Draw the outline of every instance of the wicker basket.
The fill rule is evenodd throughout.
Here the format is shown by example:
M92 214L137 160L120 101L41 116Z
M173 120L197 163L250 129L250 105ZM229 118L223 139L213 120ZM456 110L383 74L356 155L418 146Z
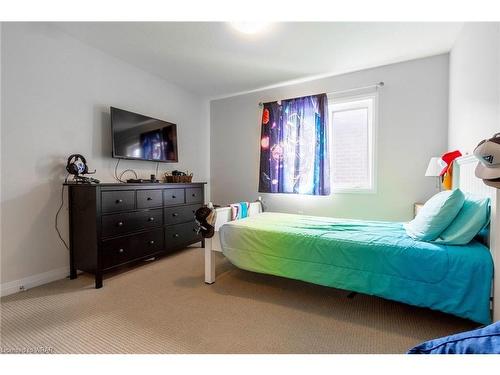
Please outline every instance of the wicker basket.
M165 175L165 182L170 183L191 183L192 181L193 176L192 174L190 175L184 176L180 175L182 176Z

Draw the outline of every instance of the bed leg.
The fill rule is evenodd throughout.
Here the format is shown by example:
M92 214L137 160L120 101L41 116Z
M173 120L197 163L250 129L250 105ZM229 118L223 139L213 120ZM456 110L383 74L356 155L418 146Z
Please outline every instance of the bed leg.
M204 248L205 256L205 283L208 284L213 284L215 281L215 255L213 250L212 252L212 240L210 239L206 239L205 242L205 250Z

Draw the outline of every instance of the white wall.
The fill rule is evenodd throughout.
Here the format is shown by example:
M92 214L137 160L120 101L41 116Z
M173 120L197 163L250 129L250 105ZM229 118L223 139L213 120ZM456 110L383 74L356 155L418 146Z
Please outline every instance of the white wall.
M459 149L465 154L471 154L478 143L483 139L491 137L495 132L500 132L499 114L500 92L500 23L467 23L463 28L450 53L449 128L449 149Z
M386 84L379 92L379 121L377 141L377 194L335 194L327 197L277 194L262 194L269 210L340 217L393 220L409 220L412 215L414 202L424 201L436 192L435 180L423 177L430 157L440 155L447 150L448 98L448 55L446 54L356 72L289 86L217 100L211 101L211 177L212 200L218 204L226 204L230 202L256 199L258 194L259 147L261 110L258 106L258 102L361 87L382 81Z
M80 153L86 157L92 169L97 169L96 177L105 182L113 182L113 170L116 160L111 158L111 145L109 115L109 106L115 106L173 122L178 124L179 152L179 164L160 164L160 171L179 169L193 171L196 181L209 181L209 106L207 101L159 78L83 44L48 24L9 23L3 25L2 42L2 118L1 160L2 180L1 187L2 245L1 264L2 284L38 274L53 275L52 271L65 270L68 265L68 252L58 239L54 227L54 216L60 202L61 184L65 176L66 159L69 154ZM154 172L155 164L151 162L121 161L120 168L134 168L144 179ZM67 239L67 213L66 208L60 218L60 226Z
M450 102L449 145L450 149L460 149L464 154L471 153L477 144L483 139L491 137L495 132L500 132L500 23L467 23L464 27L458 37L450 53ZM500 269L500 190L497 190L496 202L492 203L492 216L491 231L498 235L492 237L491 249L496 269ZM500 320L500 278L497 271L494 283L494 320Z
M4 23L0 22L0 158L1 154L2 146L1 148L2 130L2 117L3 119L2 112L2 89L1 91L2 83L2 32L3 24ZM2 259L1 256L2 250L1 252L2 246L2 223L1 206L0 209L0 264ZM3 183L1 164L1 157L0 160L0 198L2 194L2 181ZM1 266L0 269L0 281L2 276ZM0 313L0 319L1 317L1 311Z

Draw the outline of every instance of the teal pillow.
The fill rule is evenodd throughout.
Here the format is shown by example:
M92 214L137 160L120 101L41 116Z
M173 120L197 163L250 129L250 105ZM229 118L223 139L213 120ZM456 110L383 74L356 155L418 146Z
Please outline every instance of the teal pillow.
M448 191L443 191L435 195L425 203L414 220L404 224L406 232L411 238L423 241L430 241L434 240L450 225L457 215L462 207L465 199L464 194L458 189Z
M490 199L478 196L467 194L463 206L458 214L451 224L433 241L439 243L453 245L463 245L467 244L484 228L488 225L490 217Z

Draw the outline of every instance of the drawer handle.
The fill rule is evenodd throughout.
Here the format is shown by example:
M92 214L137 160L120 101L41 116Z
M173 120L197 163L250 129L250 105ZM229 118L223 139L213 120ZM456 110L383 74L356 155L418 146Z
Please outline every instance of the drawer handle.
M147 200L150 201L153 199L151 197L147 197Z
M173 217L177 217L178 215L178 213L173 213L172 215Z
M116 204L122 203L124 201L121 199L117 199L116 202Z
M149 222L153 222L154 221L154 217L150 217L148 220Z
M196 197L196 194L194 193L193 192L192 197Z
M120 220L117 224L118 227L120 227L124 225L125 224L121 221Z
M153 245L155 243L154 240L150 240L149 243L151 245Z
M178 235L177 233L173 235L174 238L178 238L179 237L179 233Z
M172 199L175 199L177 197L174 195L172 195Z
M122 249L121 247L118 251L119 253L123 253L124 251L123 247Z

